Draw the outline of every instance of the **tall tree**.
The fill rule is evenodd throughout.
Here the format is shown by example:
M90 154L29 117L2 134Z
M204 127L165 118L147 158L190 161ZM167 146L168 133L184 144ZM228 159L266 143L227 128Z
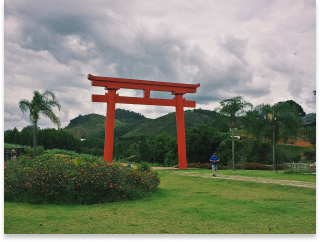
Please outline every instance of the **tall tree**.
M247 108L251 108L252 110L253 105L245 100L240 96L224 100L220 102L220 107L214 110L220 112L220 114L228 118L229 122L229 127L231 128L232 134L232 157L233 171L235 171L234 150L234 130L237 119L245 113Z
M302 117L306 116L306 114L303 109L299 104L292 100L288 100L284 102L288 104L289 104L292 109L294 109L293 111L297 113L300 117ZM281 103L283 102L278 102Z
M37 130L37 124L40 118L40 114L44 115L44 116L49 118L52 122L58 126L58 129L60 129L60 120L54 113L52 108L56 106L59 110L60 112L60 105L56 99L55 95L52 91L48 90L42 93L41 94L38 90L34 91L33 99L31 101L24 99L20 100L19 104L19 108L21 109L23 113L29 110L30 114L29 115L30 120L32 123L34 128L33 129L33 144L34 156L38 155L37 154L37 136L36 138Z
M139 143L138 158L138 162L150 162L152 159L152 153L150 145L150 143L144 135L142 135L141 134Z
M273 169L275 169L276 162L275 151L275 147L280 138L284 138L284 141L288 139L288 137L296 137L298 134L299 128L302 122L300 115L299 110L292 108L288 102L279 102L272 106L268 104L261 104L254 109L259 112L259 115L257 116L258 120L251 119L252 128L256 130L254 133L255 134L263 131L265 135L272 140L272 145L273 153L272 157L273 163ZM259 122L259 127L254 125ZM259 129L258 132L256 129Z
M254 109L247 112L245 117L241 120L244 124L246 129L252 134L253 134L257 141L257 145L261 148L261 140L264 135L269 124L269 118L268 113L269 112L265 111L266 107L264 104L263 104L256 106Z
M279 102L272 106L268 105L264 105L264 112L268 115L269 121L269 129L270 131L266 134L272 139L273 147L273 169L275 169L275 159L276 161L275 152L275 147L277 142L280 138L280 133L293 137L293 138L297 136L302 120L300 117L299 111L295 109L291 108L288 102Z

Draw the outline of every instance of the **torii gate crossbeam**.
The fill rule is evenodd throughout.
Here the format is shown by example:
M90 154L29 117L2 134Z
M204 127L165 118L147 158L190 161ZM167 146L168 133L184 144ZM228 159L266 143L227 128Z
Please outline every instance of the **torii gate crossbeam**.
M183 95L187 93L196 93L196 90L201 84L186 84L150 81L118 78L94 76L89 74L87 79L91 80L91 85L104 87L109 92L104 95L92 95L92 102L107 102L107 110L104 155L104 160L112 162L113 158L114 127L115 119L115 109L116 103L129 104L151 105L168 106L176 106L176 112L177 134L178 144L179 169L187 169L186 147L185 134L184 107L196 108L196 101L188 101L183 98ZM120 96L115 92L121 88L144 90L144 97L128 97ZM172 99L162 99L150 98L150 91L165 91L170 92L176 96Z

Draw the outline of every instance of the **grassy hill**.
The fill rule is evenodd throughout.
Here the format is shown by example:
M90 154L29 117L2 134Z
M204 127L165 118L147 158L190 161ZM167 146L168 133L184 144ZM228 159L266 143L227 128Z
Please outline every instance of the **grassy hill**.
M176 117L175 112L155 119L148 119L142 115L134 112L121 109L117 109L115 116L115 137L125 137L123 138L134 137L144 135L147 137L153 137L159 134L166 133L175 138L177 134L176 127ZM104 133L106 120L106 116L95 114L89 114L84 116L80 115L76 118L70 121L69 125L64 129L71 131L76 137L85 139L95 137L104 139ZM185 111L185 126L186 130L196 127L201 124L211 124L212 120L213 111L198 109L190 110Z
M132 130L124 135L122 137L128 137L145 135L147 137L153 137L159 134L166 133L172 137L176 137L177 135L176 120L176 116L175 112L158 118L157 119L149 120L138 125ZM185 112L185 130L192 129L193 127L197 127L201 124L208 124L208 125L212 122L212 118L206 114L197 112L197 110L189 110Z
M72 119L68 125L64 129L70 131L77 137L83 139L94 136L103 136L100 138L104 138L104 133L106 122L106 116L101 115L97 114L90 114L86 115L80 115L74 119ZM134 112L121 109L117 109L115 113L115 129L118 129L120 127L125 127L142 122L148 119L142 115Z

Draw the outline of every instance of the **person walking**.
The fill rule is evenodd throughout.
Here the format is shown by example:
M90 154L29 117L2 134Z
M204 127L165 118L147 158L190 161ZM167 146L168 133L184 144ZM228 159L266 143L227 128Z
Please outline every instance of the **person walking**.
M213 174L213 176L216 177L217 165L219 161L219 158L218 158L216 153L215 153L210 157L210 161L212 166Z

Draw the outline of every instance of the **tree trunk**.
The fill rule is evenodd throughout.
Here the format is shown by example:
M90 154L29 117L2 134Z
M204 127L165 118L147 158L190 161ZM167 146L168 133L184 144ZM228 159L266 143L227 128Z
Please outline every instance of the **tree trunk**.
M235 167L234 152L234 127L232 127L232 159L233 167L233 171L235 171Z
M34 121L33 137L33 149L34 157L38 156L37 155L37 139L36 135L37 131L37 123L38 122Z
M275 127L273 127L273 170L275 170Z

